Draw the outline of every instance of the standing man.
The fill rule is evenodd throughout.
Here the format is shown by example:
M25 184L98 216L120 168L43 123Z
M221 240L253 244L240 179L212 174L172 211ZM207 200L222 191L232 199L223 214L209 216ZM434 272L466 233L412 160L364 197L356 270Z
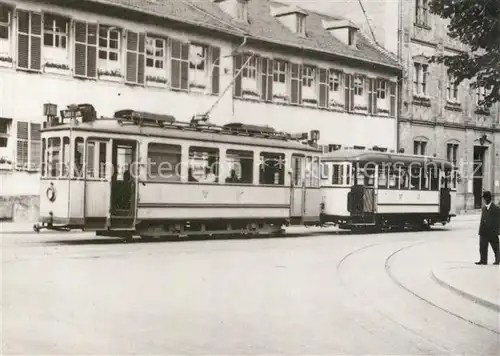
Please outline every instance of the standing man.
M492 195L490 191L485 191L482 196L484 200L485 204L482 210L481 220L479 230L480 242L479 246L480 254L480 261L475 263L478 265L486 265L488 260L488 246L490 243L495 255L495 265L500 265L499 240L500 212L500 208L492 202Z

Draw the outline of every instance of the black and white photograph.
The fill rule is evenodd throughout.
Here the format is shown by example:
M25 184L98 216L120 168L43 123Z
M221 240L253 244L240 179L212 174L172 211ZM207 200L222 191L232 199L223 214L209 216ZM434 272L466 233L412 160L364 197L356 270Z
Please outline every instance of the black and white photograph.
M349 356L500 355L500 2L496 0L0 0L0 141L1 355L52 355Z

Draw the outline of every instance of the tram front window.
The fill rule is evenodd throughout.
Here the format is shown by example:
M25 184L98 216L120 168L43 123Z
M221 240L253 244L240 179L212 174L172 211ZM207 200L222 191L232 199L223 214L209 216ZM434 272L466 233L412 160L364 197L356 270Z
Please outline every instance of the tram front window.
M48 177L59 177L61 172L61 138L58 137L48 138L47 158L48 160L47 165Z

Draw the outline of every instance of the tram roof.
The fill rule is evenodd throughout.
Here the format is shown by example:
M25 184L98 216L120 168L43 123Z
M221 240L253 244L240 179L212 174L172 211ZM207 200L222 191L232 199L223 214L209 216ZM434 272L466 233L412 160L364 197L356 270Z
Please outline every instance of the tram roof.
M289 140L274 138L257 137L248 135L234 134L224 132L204 131L195 127L191 128L179 128L174 126L170 127L167 125L163 128L151 126L143 126L131 124L119 124L116 119L101 118L96 120L75 124L67 123L43 129L42 132L51 132L69 130L92 133L125 135L129 139L133 139L134 136L139 136L180 139L217 143L223 143L286 149L316 152L321 155L321 149L290 139Z
M452 167L451 163L445 160L430 156L414 155L399 153L393 153L352 149L341 149L322 155L322 161L347 162L353 161L367 163L369 162L374 163L396 163L404 165L408 165L412 164L415 165L419 164L423 165L436 163L442 167L451 169Z

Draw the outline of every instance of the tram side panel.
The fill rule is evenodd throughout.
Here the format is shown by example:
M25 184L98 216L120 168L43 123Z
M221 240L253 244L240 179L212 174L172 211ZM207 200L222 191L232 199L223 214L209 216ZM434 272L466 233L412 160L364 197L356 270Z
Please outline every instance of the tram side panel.
M71 208L70 187L70 180L56 179L42 179L40 182L40 222L61 225L69 224L72 217L70 213Z
M323 214L327 216L344 217L350 216L350 212L348 210L348 195L351 189L350 187L338 187L324 186L321 190L321 200L324 205Z
M140 221L180 220L233 219L263 219L284 221L288 219L290 214L290 202L289 189L285 187L237 186L210 184L180 184L158 183L147 183L139 186L139 199L137 217Z
M401 190L392 190L378 189L377 210L377 214L439 214L439 191Z

